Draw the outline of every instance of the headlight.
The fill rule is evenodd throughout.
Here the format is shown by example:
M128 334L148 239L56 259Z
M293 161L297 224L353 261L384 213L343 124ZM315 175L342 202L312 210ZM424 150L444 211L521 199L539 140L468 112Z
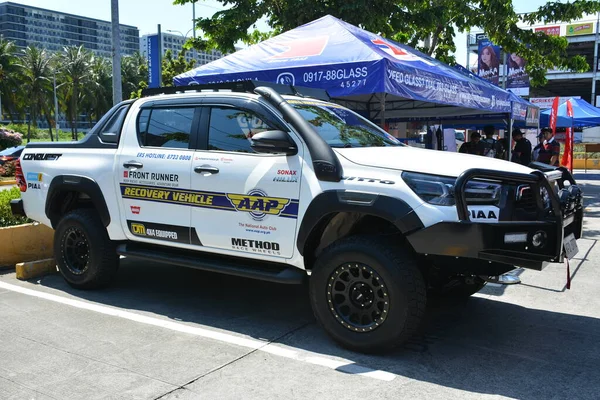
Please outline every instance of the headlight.
M402 177L409 187L423 200L431 204L449 206L455 205L455 195L454 186L457 179L447 177L408 172L403 172ZM497 183L479 180L473 180L468 182L465 189L467 204L472 205L498 205L501 191L501 185Z

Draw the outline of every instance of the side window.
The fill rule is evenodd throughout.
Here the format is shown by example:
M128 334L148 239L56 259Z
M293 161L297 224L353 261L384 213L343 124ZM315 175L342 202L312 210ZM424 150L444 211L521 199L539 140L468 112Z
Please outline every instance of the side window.
M187 149L189 147L190 137L193 127L194 116L196 107L169 107L163 108L145 109L141 111L138 121L138 137L141 146L150 147L179 148Z
M274 129L265 122L257 115L249 111L231 108L223 108L213 107L210 113L210 124L208 136L208 150L232 151L239 152L254 153L250 145L250 140L252 136L260 132Z
M130 106L125 106L116 111L103 127L101 132L99 134L103 141L113 143L117 143L119 138L125 117Z

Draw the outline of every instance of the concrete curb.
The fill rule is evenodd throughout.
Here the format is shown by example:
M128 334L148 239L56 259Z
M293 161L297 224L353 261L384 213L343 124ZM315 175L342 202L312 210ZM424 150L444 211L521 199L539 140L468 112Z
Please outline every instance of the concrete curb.
M0 181L0 186L16 185L16 180L6 180L4 181Z
M48 259L53 257L54 230L44 225L36 223L29 223L25 224L0 228L0 265L9 265L13 266L18 263L25 262Z
M55 260L53 258L37 261L20 263L16 264L16 278L20 280L28 280L34 278L41 277L49 274L53 274L58 272Z

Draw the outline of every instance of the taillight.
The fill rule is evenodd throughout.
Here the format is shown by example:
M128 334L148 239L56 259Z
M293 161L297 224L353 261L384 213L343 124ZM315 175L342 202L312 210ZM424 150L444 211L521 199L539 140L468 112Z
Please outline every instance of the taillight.
M18 187L19 187L21 192L26 192L27 188L27 183L24 176L21 166L20 159L17 159L15 165L15 179Z

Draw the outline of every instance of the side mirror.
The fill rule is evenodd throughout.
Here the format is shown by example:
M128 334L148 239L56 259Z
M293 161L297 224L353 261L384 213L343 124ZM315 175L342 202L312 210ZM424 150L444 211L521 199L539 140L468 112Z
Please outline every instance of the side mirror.
M251 138L251 148L259 153L280 154L282 153L286 155L293 155L297 154L297 147L295 144L286 132L278 130L271 130L258 133Z

